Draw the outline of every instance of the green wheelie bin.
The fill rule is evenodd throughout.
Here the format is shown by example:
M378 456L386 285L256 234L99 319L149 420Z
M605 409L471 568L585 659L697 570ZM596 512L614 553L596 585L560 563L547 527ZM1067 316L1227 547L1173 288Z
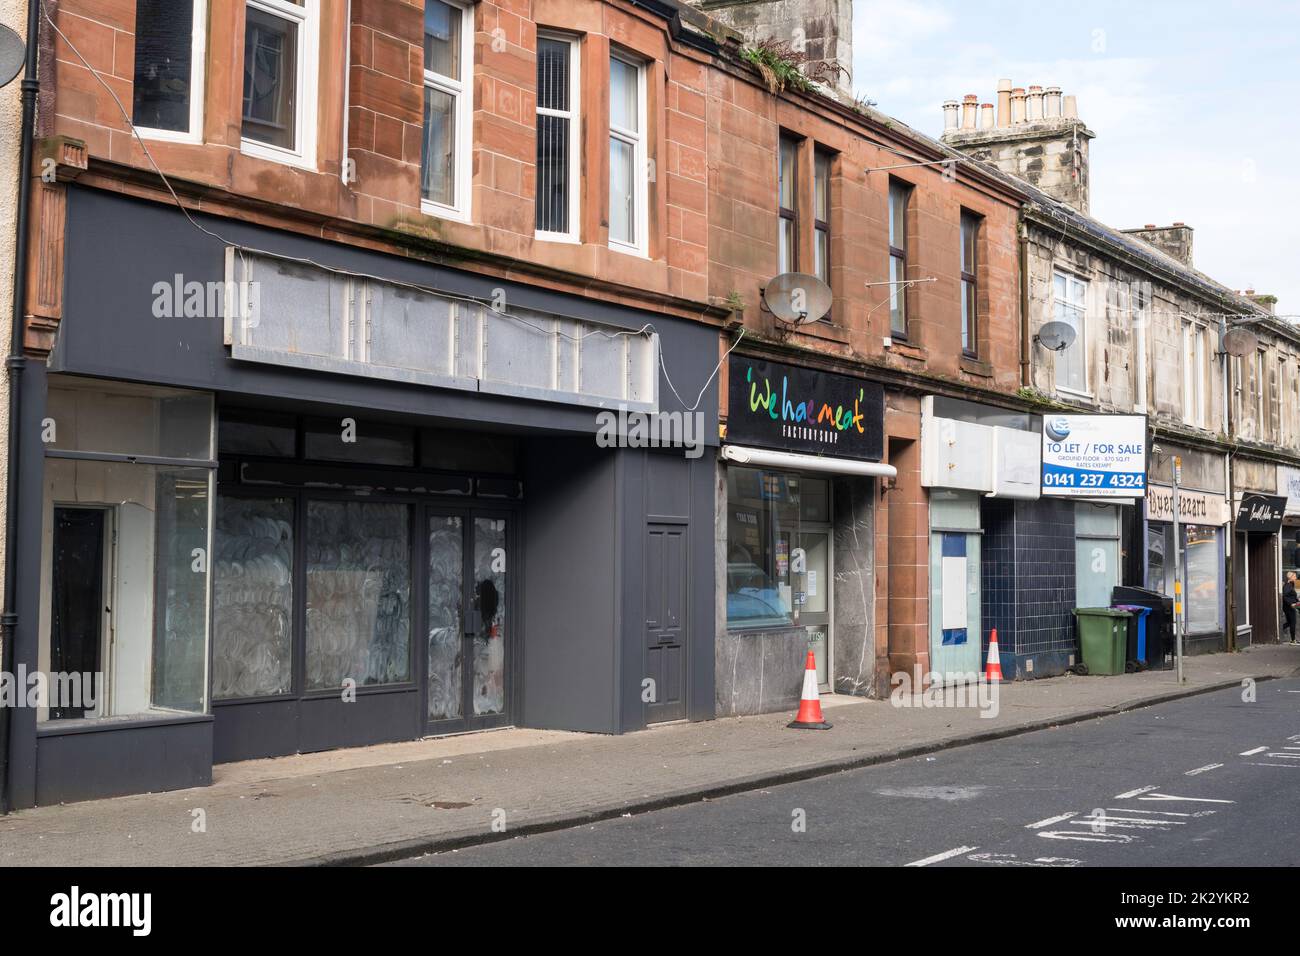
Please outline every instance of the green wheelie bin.
M1124 673L1128 625L1132 616L1130 612L1107 607L1077 608L1072 610L1077 620L1081 658L1089 674L1111 675Z

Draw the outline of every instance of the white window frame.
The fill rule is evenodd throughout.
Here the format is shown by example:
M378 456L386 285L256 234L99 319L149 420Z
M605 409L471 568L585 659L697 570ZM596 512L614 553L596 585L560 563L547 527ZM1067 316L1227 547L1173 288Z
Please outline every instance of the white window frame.
M189 128L187 132L159 129L141 126L134 127L142 137L161 141L185 143L203 143L203 130L206 60L207 0L193 0L193 23L191 45L191 66ZM132 79L134 84L134 62Z
M424 198L421 181L421 211L427 215L464 222L471 222L472 154L473 70L474 12L472 6L459 0L440 0L448 6L461 11L460 48L461 79L455 80L425 68L421 108L423 114L423 91L430 88L455 96L455 129L456 143L454 181L455 204L449 205ZM422 129L421 151L424 146Z
M615 59L636 69L637 83L637 101L639 133L614 126L611 116L609 126L609 138L634 146L634 170L639 170L634 198L635 242L631 244L610 235L607 243L612 250L648 258L648 224L647 220L649 167L647 148L648 134L647 95L647 62L611 48L610 59Z
M580 242L581 186L579 171L582 165L580 153L581 144L580 75L580 37L543 29L537 29L538 41L543 39L567 44L569 51L569 110L563 111L540 107L540 100L536 112L538 116L543 115L569 119L569 166L567 179L568 213L569 228L567 232L558 232L538 229L535 233L537 240L576 243Z
M245 10L253 8L298 24L299 36L297 63L295 117L295 141L298 147L292 150L241 137L241 154L264 159L315 171L316 163L320 23L320 0L305 0L301 7L283 0L245 0ZM245 40L241 37L241 49Z
M1059 366L1055 374L1055 386L1058 391L1091 399L1088 353L1087 321L1091 290L1091 281L1066 270L1054 268L1052 283L1052 307L1051 320L1055 321L1057 312L1057 300L1055 290L1055 278L1061 275L1066 281L1066 299L1064 303L1066 310L1078 311L1078 323L1076 341L1069 347L1080 349L1083 361L1083 391L1061 384ZM1076 306L1070 299L1071 283L1083 286L1082 305Z

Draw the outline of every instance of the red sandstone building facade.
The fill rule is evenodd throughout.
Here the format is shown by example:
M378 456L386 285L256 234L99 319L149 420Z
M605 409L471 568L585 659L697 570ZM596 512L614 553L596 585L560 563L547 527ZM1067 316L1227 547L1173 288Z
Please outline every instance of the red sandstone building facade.
M1015 402L1020 360L1015 189L887 118L817 91L772 93L735 35L678 3L391 0L190 0L164 3L61 0L42 29L25 325L17 626L10 660L33 670L94 673L95 698L19 711L10 723L7 795L15 806L207 782L214 762L515 724L616 733L658 722L785 708L797 694L804 653L815 647L827 689L879 695L891 671L931 666L933 494L922 487L921 423ZM595 442L602 411L704 416L703 454ZM820 274L834 294L825 319L791 329L763 310L759 291L781 272ZM781 399L855 409L842 424L741 420L743 375L786 383Z

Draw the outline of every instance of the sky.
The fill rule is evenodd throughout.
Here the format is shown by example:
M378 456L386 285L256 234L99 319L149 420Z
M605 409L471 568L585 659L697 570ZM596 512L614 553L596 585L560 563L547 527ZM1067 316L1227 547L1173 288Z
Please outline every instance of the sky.
M995 104L998 78L1011 78L1014 86L1055 85L1077 97L1079 116L1096 135L1091 144L1091 215L1118 229L1183 221L1194 228L1194 266L1228 287L1278 295L1277 312L1300 315L1300 0L1225 2L1154 0L854 0L853 86L875 102L880 110L935 138L943 131L942 102L971 93Z

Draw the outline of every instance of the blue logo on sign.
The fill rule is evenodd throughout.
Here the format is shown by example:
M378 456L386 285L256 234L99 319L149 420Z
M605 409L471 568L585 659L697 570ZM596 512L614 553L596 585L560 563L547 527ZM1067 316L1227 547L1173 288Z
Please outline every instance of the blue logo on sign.
M1045 422L1045 429L1049 438L1056 442L1064 441L1070 435L1070 430L1068 419L1062 416L1058 416L1050 419Z

